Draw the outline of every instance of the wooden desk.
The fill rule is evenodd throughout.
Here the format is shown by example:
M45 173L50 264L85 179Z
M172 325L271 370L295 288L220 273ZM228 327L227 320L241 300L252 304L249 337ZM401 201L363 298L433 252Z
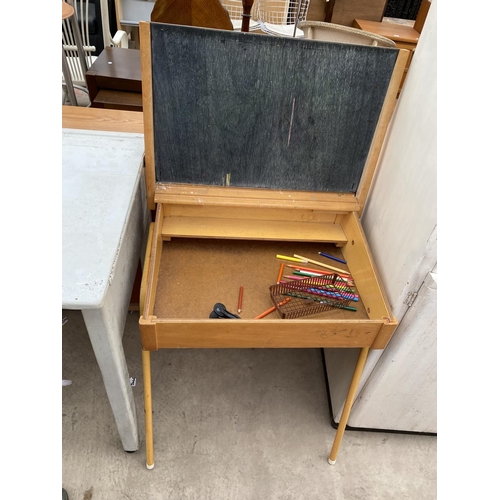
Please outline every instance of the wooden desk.
M62 163L62 309L81 310L101 373L123 447L127 451L136 451L139 447L137 416L122 341L123 332L137 266L143 255L150 218L145 201L145 186L143 170L144 140L142 130L142 113L62 106Z
M402 87L411 62L413 52L417 45L420 35L420 33L410 26L385 21L379 22L360 19L354 19L353 27L372 33L380 35L390 39L396 43L396 47L402 49L406 49L410 51L410 55L401 81L400 92Z
M99 56L86 73L91 107L132 111L142 111L142 84L140 54L139 50L107 47Z
M334 465L369 349L384 349L398 324L379 279L358 215L362 212L394 107L408 51L374 47L282 38L277 44L276 38L155 23L140 23L144 105L146 176L149 208L157 211L151 228L141 290L141 315L139 321L142 348L147 469L154 468L151 351L174 348L361 348L328 461ZM293 311L278 310L285 302L275 294L279 263L276 255L316 256L320 250L344 259L357 291L356 307L346 310L331 301L305 296L300 291L280 288ZM240 319L215 319L210 310L220 301L233 312L240 285L245 289L245 304ZM261 319L260 314L274 305L279 312ZM306 284L317 286L317 277ZM169 51L162 50L168 41Z

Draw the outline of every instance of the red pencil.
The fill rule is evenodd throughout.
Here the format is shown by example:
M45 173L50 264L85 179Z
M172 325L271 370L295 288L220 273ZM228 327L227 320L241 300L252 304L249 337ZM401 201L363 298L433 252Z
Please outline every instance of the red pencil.
M243 292L243 288L241 285L239 293L238 308L238 313L241 313L242 309L242 304Z

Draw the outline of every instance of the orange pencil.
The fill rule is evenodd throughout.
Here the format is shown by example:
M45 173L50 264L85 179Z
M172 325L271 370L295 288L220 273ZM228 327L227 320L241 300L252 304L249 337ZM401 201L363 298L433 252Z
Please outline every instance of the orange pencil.
M238 313L241 313L242 309L242 304L243 292L243 288L241 285L239 293L238 308Z
M276 306L274 306L262 313L253 319L260 319L266 316L276 310ZM286 299L279 303L278 306L282 306L283 305L291 300L291 298L286 298Z
M284 263L281 263L280 266L279 273L277 279L277 284L279 284L281 280L284 269Z

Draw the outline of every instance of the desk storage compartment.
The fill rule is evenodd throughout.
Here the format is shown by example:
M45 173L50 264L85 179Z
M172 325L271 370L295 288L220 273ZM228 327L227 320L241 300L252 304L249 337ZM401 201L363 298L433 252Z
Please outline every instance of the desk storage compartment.
M175 220L175 232L183 237L171 236L170 217L163 215L164 211L172 212L160 206L152 231L149 249L149 266L144 273L145 306L140 324L143 345L152 351L160 348L201 347L359 347L368 346L384 348L397 324L391 313L379 280L357 216L353 213L333 216L340 222L326 224L339 241L329 241L324 236L325 227L318 223L315 229L307 233L309 241L297 234L295 241L276 240L283 231L281 221L267 221L270 236L266 239L251 239L238 237L238 233L244 232L247 220L206 218L205 225L200 218L183 217ZM348 271L352 276L360 300L351 304L357 311L336 308L295 319L281 319L277 311L261 319L253 319L273 306L269 290L277 281L281 262L294 265L299 264L279 259L276 255L292 256L296 254ZM208 319L215 303L223 303L230 312L237 314L240 286L244 291L240 319ZM199 237L210 227L214 232L218 223L220 232L227 231L224 237ZM318 255L319 251L344 259L347 265L332 261ZM292 275L294 269L286 267L283 276ZM315 264L302 264L311 268L323 269Z

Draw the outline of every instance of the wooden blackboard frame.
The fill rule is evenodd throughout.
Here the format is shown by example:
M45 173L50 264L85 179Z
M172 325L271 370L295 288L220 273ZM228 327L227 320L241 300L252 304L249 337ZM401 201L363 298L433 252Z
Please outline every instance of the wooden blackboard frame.
M256 40L259 44L264 39L272 39L271 44L303 43L308 49L311 43L319 47L345 52L346 48L357 53L366 53L367 48L370 52L390 51L395 57L392 75L386 87L385 99L381 105L373 131L371 143L367 149L363 168L359 171L355 188L351 194L355 196L357 205L356 212L361 213L375 169L381 149L383 141L396 101L398 81L402 74L405 62L409 52L396 49L388 49L368 47L350 46L325 42L273 39L274 37L244 33L235 33L189 27L159 24L152 29L159 29L164 32L189 31L195 34L211 32L208 37L218 37L231 36L238 43ZM155 56L151 53L155 50L151 43L151 27L157 23L145 23L140 23L142 43L141 49L146 154L146 170L149 206L153 210L155 202L155 192L160 184L177 184L157 179L156 158L160 140L155 130L158 120L156 116L157 110L162 104L155 104L154 82L158 81L163 87L164 75L156 75L153 61ZM235 189L259 190L263 188L272 198L282 192L282 187L277 185L268 187L261 185L236 185ZM350 195L349 190L333 190L328 192L332 194L332 200L335 200L335 195ZM316 189L301 189L287 187L292 193L317 192ZM216 188L227 185L225 181L230 179L221 175L220 184L212 186ZM186 183L204 185L200 178L200 182ZM158 92L155 99L159 99Z

